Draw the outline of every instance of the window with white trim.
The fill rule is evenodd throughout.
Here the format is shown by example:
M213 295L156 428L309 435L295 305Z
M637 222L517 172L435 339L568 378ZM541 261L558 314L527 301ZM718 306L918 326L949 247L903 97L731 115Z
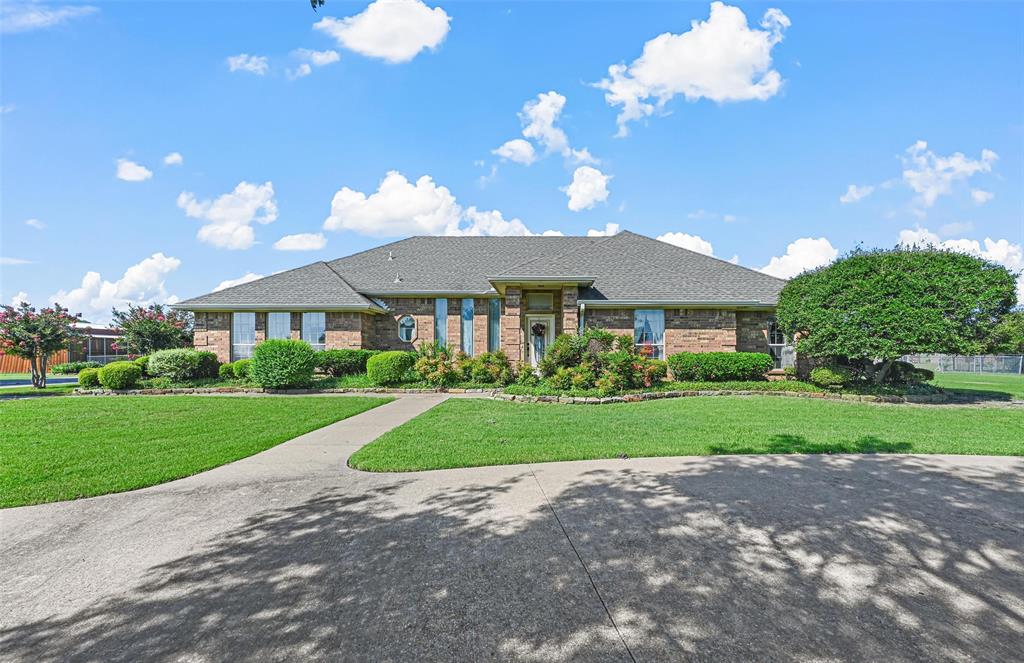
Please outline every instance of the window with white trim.
M326 338L326 316L325 312L302 312L301 333L302 340L306 341L314 350L324 350Z
M232 316L231 333L231 349L232 361L251 358L255 342L256 312L234 312Z
M767 332L767 337L769 352L773 359L775 369L784 368L795 365L795 354L793 348L788 342L776 320L773 318L768 321Z
M664 359L664 344L665 318L663 309L636 309L634 313L634 341L638 351L651 358Z
M290 338L290 322L291 314L287 312L271 312L267 314L267 322L266 339L286 339Z
M448 302L447 298L436 298L435 303L434 328L434 337L436 342L442 345L447 345L448 336L447 332Z
M410 343L415 339L416 325L416 320L410 315L403 315L398 321L398 331L399 339L404 342Z

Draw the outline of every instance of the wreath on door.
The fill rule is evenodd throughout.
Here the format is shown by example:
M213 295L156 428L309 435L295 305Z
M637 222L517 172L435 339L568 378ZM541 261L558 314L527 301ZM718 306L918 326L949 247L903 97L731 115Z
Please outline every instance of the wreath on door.
M546 331L546 324L538 322L532 325L531 331L534 336L543 336Z

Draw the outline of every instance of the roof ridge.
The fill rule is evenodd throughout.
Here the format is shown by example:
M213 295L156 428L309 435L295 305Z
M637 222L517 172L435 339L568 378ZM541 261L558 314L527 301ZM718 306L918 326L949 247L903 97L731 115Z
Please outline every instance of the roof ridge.
M588 236L569 236L567 237L594 239L597 240L592 243L585 246L579 246L565 252L548 257L539 256L514 265L494 276L510 275L509 274L515 275L514 269L542 259L546 260L557 261L584 249L591 249L604 243L619 235L615 235L608 236L601 238L595 238Z

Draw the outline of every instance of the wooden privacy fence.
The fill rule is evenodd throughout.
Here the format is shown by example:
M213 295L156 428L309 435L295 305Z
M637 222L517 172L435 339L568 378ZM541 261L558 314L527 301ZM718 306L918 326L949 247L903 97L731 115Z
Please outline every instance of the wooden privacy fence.
M31 371L29 360L18 357L0 353L0 373L27 373ZM47 363L48 367L58 363L64 363L68 361L68 350L61 350L51 355Z

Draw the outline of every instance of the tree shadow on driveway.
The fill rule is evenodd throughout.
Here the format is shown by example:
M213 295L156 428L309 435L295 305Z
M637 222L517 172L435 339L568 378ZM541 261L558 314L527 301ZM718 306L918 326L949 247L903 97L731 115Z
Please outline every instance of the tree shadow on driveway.
M17 625L0 633L0 657L29 660L465 660L676 660L695 657L717 660L901 660L948 659L1014 660L1024 648L1023 464L1014 458L1001 473L967 465L950 473L916 456L688 458L656 472L652 461L562 476L566 464L518 469L497 483L461 484L468 471L449 472L453 488L424 490L411 478L381 477L378 487L355 496L332 489L293 507L265 512L192 554L151 569L140 585L73 615ZM538 480L552 506L536 496Z

